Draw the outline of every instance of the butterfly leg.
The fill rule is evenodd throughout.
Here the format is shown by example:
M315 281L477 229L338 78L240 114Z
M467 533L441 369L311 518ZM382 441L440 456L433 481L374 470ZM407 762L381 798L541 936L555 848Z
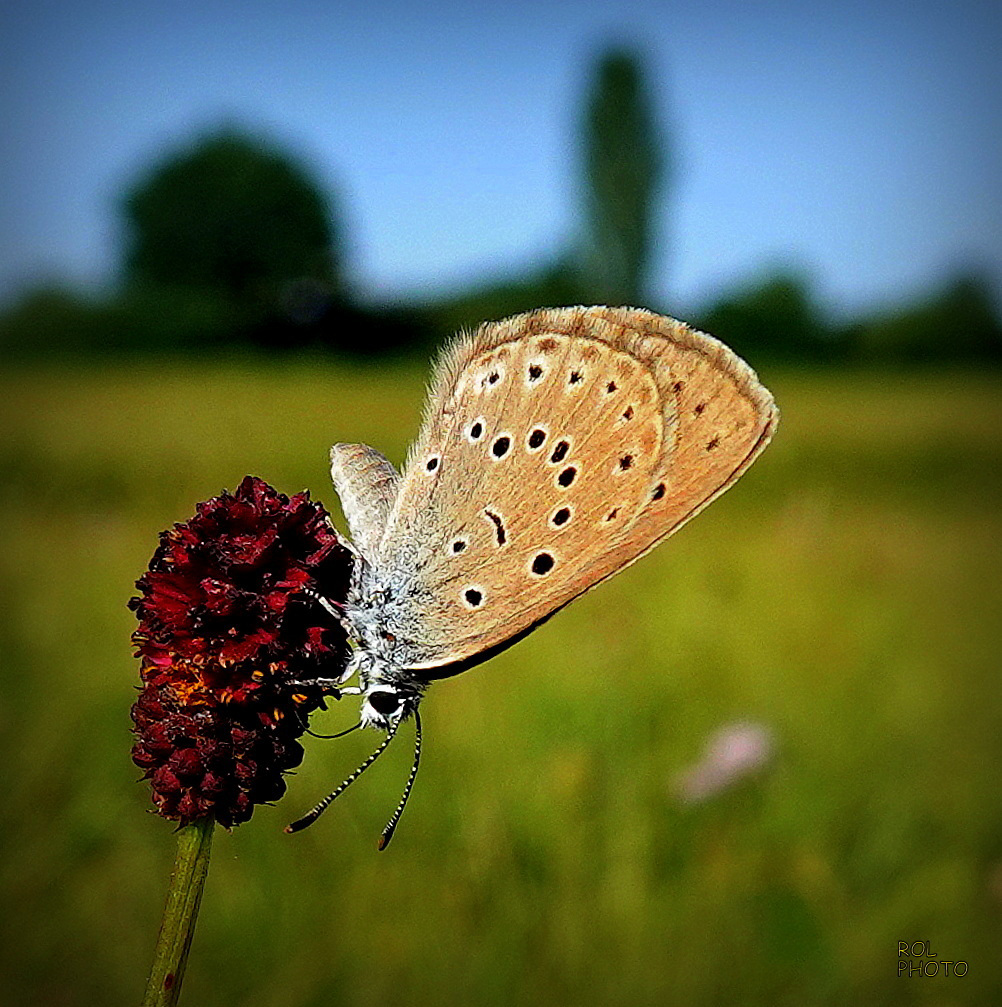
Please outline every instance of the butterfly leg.
M324 695L339 700L341 696L347 693L357 692L357 689L345 689L339 688L339 680L330 678L314 678L312 679L295 679L284 683L290 686L320 688Z
M337 677L328 678L319 676L308 680L296 680L288 684L294 685L320 687L327 694L332 695L338 700L344 695L354 695L361 694L364 690L358 686L348 687L343 686L360 668L360 659L358 650L353 650L351 655L343 672Z

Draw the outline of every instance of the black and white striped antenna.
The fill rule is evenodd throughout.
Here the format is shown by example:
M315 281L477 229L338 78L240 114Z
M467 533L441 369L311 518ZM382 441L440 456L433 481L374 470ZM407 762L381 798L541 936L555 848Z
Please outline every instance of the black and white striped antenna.
M416 732L414 758L410 774L400 801L391 818L382 832L377 843L379 850L384 850L391 840L409 797L418 771L421 751L421 726L419 712L415 709L414 713Z
M305 828L311 824L326 810L329 805L369 768L386 749L394 737L399 726L398 720L389 729L386 737L373 753L350 775L333 791L324 798L309 812L303 817L287 826L284 831L288 833L295 833Z

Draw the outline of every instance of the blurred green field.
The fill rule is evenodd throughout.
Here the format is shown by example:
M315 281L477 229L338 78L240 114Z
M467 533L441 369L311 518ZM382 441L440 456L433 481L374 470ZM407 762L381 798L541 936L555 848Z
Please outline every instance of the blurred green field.
M569 608L524 642L476 671L433 687L423 707L427 740L421 777L393 845L381 855L374 842L397 799L410 762L404 741L310 830L290 838L280 830L348 772L373 744L373 736L307 742L307 759L283 801L230 834L219 832L182 1003L279 1007L388 1004L979 1005L1002 1002L1002 706L998 687L1002 517L1002 380L997 374L813 374L763 373L784 413L776 441L736 488L652 556ZM424 375L414 369L354 369L324 361L234 360L15 371L0 377L0 662L0 733L4 768L0 999L8 1005L135 1005L141 996L174 847L170 824L146 814L148 795L129 759L129 709L137 676L125 603L163 528L190 515L194 504L254 472L288 493L306 487L333 508L324 459L332 440L368 440L399 462L417 425ZM769 771L702 805L681 806L670 791L673 774L699 757L708 733L735 719L760 721L775 733L777 755ZM943 959L967 961L965 977L897 977L897 942L922 940ZM314 720L318 731L350 725L356 702Z

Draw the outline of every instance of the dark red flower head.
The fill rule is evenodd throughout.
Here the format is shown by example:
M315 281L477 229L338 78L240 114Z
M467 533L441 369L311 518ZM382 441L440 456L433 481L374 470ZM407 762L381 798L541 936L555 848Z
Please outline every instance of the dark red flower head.
M131 712L137 738L131 755L151 783L153 801L161 815L184 823L210 814L226 827L248 820L255 804L277 800L285 791L283 773L299 764L303 755L298 739L306 729L308 714L323 705L323 688L314 680L338 678L350 655L345 633L327 611L302 589L310 588L335 603L346 596L353 559L334 531L326 511L304 492L288 498L258 478L247 476L233 495L227 492L199 505L194 518L163 533L148 570L136 583L142 595L129 602L141 623L133 636L141 662L142 691Z

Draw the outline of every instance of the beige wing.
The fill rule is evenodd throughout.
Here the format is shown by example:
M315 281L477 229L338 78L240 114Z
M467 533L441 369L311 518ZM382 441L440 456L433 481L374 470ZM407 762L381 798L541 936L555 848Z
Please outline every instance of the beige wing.
M330 456L332 481L341 503L353 543L361 554L368 559L375 553L385 530L388 517L397 494L400 477L391 463L379 452L365 444L339 443L331 447Z
M375 560L382 570L395 570L409 587L387 612L391 631L400 636L415 668L431 668L465 661L504 644L596 584L629 565L686 522L734 482L768 443L779 417L772 398L749 367L723 344L674 320L639 309L595 307L541 310L483 326L473 335L459 338L446 350L436 368L421 433L408 458Z

